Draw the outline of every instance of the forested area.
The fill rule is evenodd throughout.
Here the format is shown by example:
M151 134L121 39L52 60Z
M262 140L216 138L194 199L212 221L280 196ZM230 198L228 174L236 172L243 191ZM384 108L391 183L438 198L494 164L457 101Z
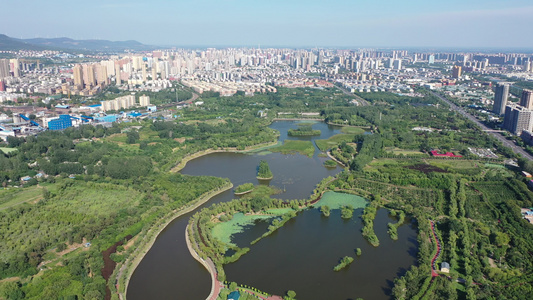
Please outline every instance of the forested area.
M266 129L266 120L258 118L252 112L236 117L229 117L220 122L182 122L158 120L149 120L117 124L110 127L86 125L61 131L49 131L27 138L8 138L9 146L19 150L0 156L0 179L4 187L11 188L0 191L0 280L11 277L15 280L0 283L0 299L102 299L105 294L106 281L102 276L103 261L102 252L116 243L146 232L156 222L208 192L228 184L224 179L186 176L167 172L185 156L207 149L227 148L236 149L276 141L276 132ZM135 247L136 243L128 249L119 246L119 253L112 254L111 258L118 262L127 258ZM188 121L204 113L194 108L186 112ZM32 201L25 201L26 190L31 191ZM24 189L14 190L12 186L24 185ZM21 181L24 176L33 177L28 181Z
M214 223L228 221L236 211L263 213L269 208L286 208L294 211L315 200L324 189L350 192L372 200L363 217L365 238L373 240L372 222L377 208L384 207L402 216L415 219L418 227L418 264L396 281L392 293L398 299L511 299L533 298L533 226L521 218L520 207L533 207L533 195L518 173L520 169L502 164L505 159L515 157L513 153L465 119L430 96L415 98L387 93L361 93L371 105L358 107L347 104L351 97L332 89L282 89L278 92L254 96L204 97L204 106L181 110L176 120L142 120L105 127L86 125L57 132L50 131L25 139L9 137L9 145L19 151L0 155L0 180L6 189L0 192L0 278L19 277L0 284L0 299L102 299L107 281L100 275L103 264L101 252L127 237L142 234L155 222L204 194L228 184L224 179L186 176L167 172L184 158L201 151L211 149L239 150L276 141L277 133L266 127L277 112L320 112L328 123L370 127L371 134L355 134L352 141L338 139L330 152L349 168L334 179L325 179L309 199L289 202L251 195L243 201L223 203L203 211L192 219L190 229L200 254L213 258L219 267L245 253L247 248L234 249L207 236L207 240L199 240L199 233L209 233ZM436 263L450 262L452 272L431 279L431 258L436 252L429 221L433 221L444 248ZM468 147L496 149L499 159L482 159L470 153ZM463 155L460 159L430 157L428 151L437 149ZM123 247L112 258L123 262L131 253L134 247ZM294 215L282 214L269 227L270 233ZM533 169L529 161L519 160L520 168ZM21 185L23 176L33 177L20 189L13 188ZM269 111L265 119L256 115L259 110ZM394 238L396 224L389 224L389 232ZM229 248L236 250L234 256L224 256ZM22 200L24 194L32 195L31 201ZM416 131L414 127L424 127L432 130Z

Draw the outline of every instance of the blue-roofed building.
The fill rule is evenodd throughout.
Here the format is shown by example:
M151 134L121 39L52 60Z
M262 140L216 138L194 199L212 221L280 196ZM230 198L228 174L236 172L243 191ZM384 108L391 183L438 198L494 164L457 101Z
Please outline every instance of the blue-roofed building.
M238 300L240 297L240 293L238 291L234 291L229 294L227 299L230 300Z
M60 115L58 119L55 119L48 122L48 129L51 130L61 130L65 129L69 127L72 127L72 123L71 118L69 115Z
M137 112L131 112L126 115L129 117L138 117L142 115L141 113Z
M98 117L97 117L93 119L97 122L105 123L106 122L116 122L118 117L117 115L106 115L108 116Z

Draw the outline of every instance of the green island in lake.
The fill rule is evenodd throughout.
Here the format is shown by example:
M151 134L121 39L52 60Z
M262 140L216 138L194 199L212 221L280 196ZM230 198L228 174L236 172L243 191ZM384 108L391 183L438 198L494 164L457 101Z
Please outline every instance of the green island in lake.
M300 123L302 124L298 124L298 128L296 129L289 129L288 131L288 135L291 136L320 136L322 131L318 130L313 130L312 128L312 124L306 123Z
M268 164L269 163L264 160L261 160L259 166L258 165L257 179L264 180L269 180L273 178L273 173L272 173Z

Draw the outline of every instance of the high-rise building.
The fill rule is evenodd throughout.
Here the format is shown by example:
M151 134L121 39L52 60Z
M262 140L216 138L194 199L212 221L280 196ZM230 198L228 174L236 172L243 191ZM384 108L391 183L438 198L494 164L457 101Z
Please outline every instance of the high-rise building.
M115 82L117 86L121 85L121 80L120 65L117 61L115 64Z
M143 95L139 97L139 100L140 106L149 106L150 104L150 97L145 95Z
M460 66L454 66L452 72L452 77L456 79L460 78L461 76L462 67Z
M101 101L102 109L102 111L107 112L105 111L113 110L117 111L121 109L127 109L133 106L135 106L135 97L132 93L132 95L128 95L116 98L116 99L104 101Z
M147 80L147 68L145 63L143 62L141 66L142 72L142 78L143 82L146 82Z
M524 89L522 93L520 101L520 105L528 109L533 109L533 92L532 90Z
M6 91L5 90L5 84L1 79L0 81L0 92Z
M108 83L107 80L108 79L107 68L105 65L99 64L98 64L96 69L97 73L97 83L100 84L104 84L104 85Z
M20 64L18 59L10 59L11 73L12 71L13 77L20 77Z
M8 77L10 77L10 64L8 59L0 59L0 79Z
M434 64L435 62L435 57L434 55L430 55L428 59L428 63L430 64Z
M533 125L533 110L527 109L524 107L513 104L506 106L504 120L503 128L507 130L516 135L521 135L522 131L526 130L531 132Z
M94 66L91 64L87 65L83 65L83 74L84 82L86 86L87 87L91 86L91 87L96 85L96 81L94 71Z
M495 88L495 94L493 108L493 112L499 115L503 115L505 112L509 91L509 85L506 83L498 83Z
M398 60L394 60L393 64L393 68L396 70L401 70L402 66L402 60L400 59L396 59Z
M83 88L84 84L83 79L82 69L81 65L76 65L73 67L73 71L74 83L77 87L82 88Z

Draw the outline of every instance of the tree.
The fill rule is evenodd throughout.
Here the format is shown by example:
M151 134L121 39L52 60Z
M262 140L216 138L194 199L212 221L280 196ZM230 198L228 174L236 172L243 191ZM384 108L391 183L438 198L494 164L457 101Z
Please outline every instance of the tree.
M345 206L343 206L341 210L341 217L344 219L348 219L352 218L353 214L353 210L354 210L353 206L349 205Z
M255 197L250 200L250 204L252 209L254 212L258 212L262 210L266 207L267 207L271 204L272 200L268 197L255 196Z
M292 299L294 299L296 296L296 292L292 290L290 290L287 292L287 296Z
M510 237L506 233L500 232L496 232L493 236L494 240L497 245L501 247L502 246L508 245L510 241Z
M261 179L271 179L273 176L268 164L265 160L261 160L258 169L258 173L257 177Z
M320 209L322 213L325 217L329 217L330 215L330 208L326 205L325 205L320 208Z
M127 142L128 144L132 144L136 143L136 142L140 137L139 138L139 133L135 130L130 130L127 134Z

